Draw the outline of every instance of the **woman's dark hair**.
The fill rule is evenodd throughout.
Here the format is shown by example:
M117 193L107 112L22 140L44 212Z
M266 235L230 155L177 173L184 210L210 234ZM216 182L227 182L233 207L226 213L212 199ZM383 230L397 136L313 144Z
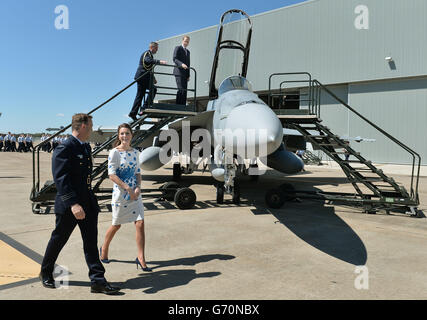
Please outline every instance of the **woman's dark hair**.
M116 139L113 144L113 148L114 148L121 144L120 140L119 139L119 133L122 128L127 128L130 132L133 137L133 133L132 129L129 124L125 123L124 123L120 125L119 126L117 130L117 135Z

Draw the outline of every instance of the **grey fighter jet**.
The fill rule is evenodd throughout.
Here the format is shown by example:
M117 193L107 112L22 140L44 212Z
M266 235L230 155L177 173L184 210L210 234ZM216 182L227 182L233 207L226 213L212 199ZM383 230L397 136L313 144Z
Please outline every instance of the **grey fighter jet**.
M217 203L223 203L224 193L232 194L234 203L240 203L240 190L236 174L241 173L256 177L263 172L258 165L259 160L265 165L284 173L296 173L302 171L304 165L302 160L292 152L286 150L283 140L283 127L276 114L253 92L251 82L246 79L252 24L247 14L240 10L229 10L222 15L219 27L217 43L210 81L210 100L205 111L193 116L184 118L168 125L169 129L160 134L160 140L166 140L165 136L170 137L169 142L161 146L152 146L142 150L140 159L143 170L156 170L170 160L171 154L179 152L191 157L184 167L181 163L174 163L174 179L179 178L182 172L187 173L192 173L200 163L199 159L203 160L209 168L212 175L217 180ZM246 37L242 37L242 27L245 32ZM178 142L173 143L174 137L178 137ZM238 66L239 70L230 66ZM241 19L236 21L235 16Z

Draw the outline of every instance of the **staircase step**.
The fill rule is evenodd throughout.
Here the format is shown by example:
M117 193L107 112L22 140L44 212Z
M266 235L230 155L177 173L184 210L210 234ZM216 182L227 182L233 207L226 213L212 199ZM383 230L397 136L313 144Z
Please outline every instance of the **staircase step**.
M406 196L399 192L393 192L385 190L378 190L385 196L390 197L403 198L401 197L405 198Z
M384 181L382 178L378 177L362 177L361 180L372 182L381 181L381 182Z
M327 138L329 136L324 135L316 134L318 135L312 134L314 135L305 135L306 138L310 138L314 140L318 140Z
M271 109L278 115L310 115L310 110L306 109Z
M359 172L372 172L372 169L368 168L356 168L350 167L351 172L352 171Z
M381 178L384 183L388 183L390 185L394 187L396 186L400 187L395 181L390 179L391 178L386 177L388 178L384 179Z
M316 143L320 146L339 146L339 144L335 143Z
M351 155L355 155L360 156L360 152L351 153L344 151L334 151L330 153L335 154L349 154L351 157Z
M304 126L300 126L300 128L301 128L308 131L319 131L317 132L321 131L316 127L308 126L309 127Z
M395 187L391 185L376 185L375 183L375 187L382 188L393 188L395 191Z

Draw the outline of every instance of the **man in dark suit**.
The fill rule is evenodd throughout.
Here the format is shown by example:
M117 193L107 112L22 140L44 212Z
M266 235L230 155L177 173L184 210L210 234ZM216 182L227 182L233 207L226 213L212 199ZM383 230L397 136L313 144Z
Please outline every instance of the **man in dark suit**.
M60 252L68 240L77 224L80 228L86 262L89 268L89 275L91 282L91 293L115 294L121 289L111 287L104 277L105 269L100 261L97 246L98 228L97 230L99 207L96 198L91 188L91 174L92 170L91 149L90 145L84 142L89 138L92 128L92 116L83 113L72 116L72 136L54 150L52 161L52 172L57 191L55 202L56 225L46 249L41 268L40 278L44 287L55 289L55 282L53 278L53 274L55 263Z
M135 73L134 79L137 80L137 93L135 98L134 103L129 115L134 121L137 120L136 116L141 105L147 89L149 90L151 73L147 73L146 75L142 76L145 72L153 70L154 66L158 64L166 64L167 62L163 60L158 60L153 58L153 55L157 53L158 49L158 43L152 41L149 46L149 50L145 51L141 56L136 74ZM151 105L157 90L154 87L152 94L149 94L147 98L144 102L143 110L149 105ZM154 84L157 82L153 79Z
M175 77L178 89L176 97L176 104L181 104L185 105L187 97L187 86L190 76L190 52L187 48L190 41L190 37L186 35L182 39L182 44L175 47L173 55L173 61L177 67L175 67L173 73Z

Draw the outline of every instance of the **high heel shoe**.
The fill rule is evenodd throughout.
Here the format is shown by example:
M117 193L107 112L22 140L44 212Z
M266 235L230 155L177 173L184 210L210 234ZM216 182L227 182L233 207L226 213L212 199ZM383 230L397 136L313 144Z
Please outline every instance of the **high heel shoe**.
M141 264L138 258L136 258L136 261L135 259L137 269L138 269L138 265L140 266L143 271L147 272L151 272L152 270L152 269L148 267L148 266L144 268Z
M101 262L106 264L110 263L109 259L101 259L102 253L102 245L99 249L99 253L100 259Z

